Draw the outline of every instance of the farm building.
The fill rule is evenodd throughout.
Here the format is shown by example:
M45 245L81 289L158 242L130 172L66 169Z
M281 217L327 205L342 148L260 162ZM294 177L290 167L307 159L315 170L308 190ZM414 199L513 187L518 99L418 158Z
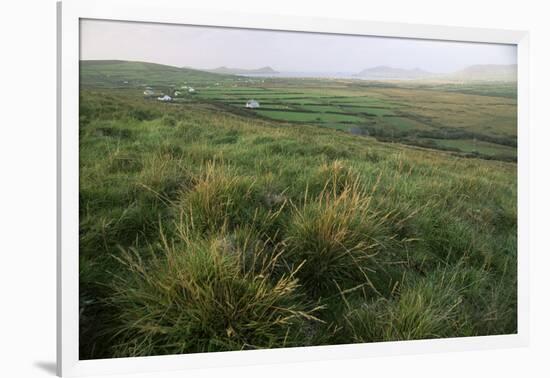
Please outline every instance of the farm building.
M260 106L259 102L255 100L252 99L252 100L247 101L245 107L248 108L259 108Z
M191 87L189 87L188 90L189 93L194 93L195 91L195 89Z
M153 90L149 89L147 89L143 92L144 96L151 96L155 94Z
M168 96L169 95L165 95L161 97L158 97L157 100L159 101L168 102L172 101L172 97Z

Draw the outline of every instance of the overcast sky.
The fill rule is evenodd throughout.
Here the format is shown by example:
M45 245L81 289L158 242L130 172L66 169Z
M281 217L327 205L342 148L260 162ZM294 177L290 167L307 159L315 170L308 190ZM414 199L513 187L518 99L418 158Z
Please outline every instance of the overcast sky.
M81 20L81 59L112 59L142 61L197 68L215 68L221 66L241 68L255 68L269 66L278 71L335 72L358 72L363 69L381 65L407 69L418 68L434 72L450 72L475 64L516 64L516 47L512 45L487 44L340 35L221 28L93 20Z

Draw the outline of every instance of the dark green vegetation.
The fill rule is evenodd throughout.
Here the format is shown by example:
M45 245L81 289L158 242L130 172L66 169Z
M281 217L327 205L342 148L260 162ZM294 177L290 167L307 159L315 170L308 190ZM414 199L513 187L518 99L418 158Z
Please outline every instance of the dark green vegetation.
M84 68L80 104L80 355L82 359L364 342L516 333L516 165L509 162L462 157L455 153L382 142L323 125L335 121L321 113L319 122L282 122L259 116L227 103L235 100L234 92L252 90L233 87L227 101L203 99L209 92L200 88L200 80L215 80L220 76L178 70L173 78L198 88L198 94L182 96L174 103L162 103L147 98L121 73L117 80L129 81L128 88L99 81L96 87ZM403 95L408 90L367 88L372 97L360 96L352 103L346 86L344 105L322 105L322 93L301 101L310 106L357 107L380 113L372 117L382 123L385 112L402 112L393 125L436 128L409 116L415 98ZM459 125L457 112L457 128L492 136L514 135L513 122L502 116L503 134L496 123L490 133L471 123ZM446 113L424 103L414 111L431 115L432 122L443 122ZM450 143L446 148L464 149L465 138L442 139L430 135L433 144ZM275 106L300 96L280 87ZM478 148L497 149L505 145L478 139ZM436 98L449 103L460 93L440 92ZM141 73L139 78L155 86L154 80ZM479 100L506 101L481 95ZM478 117L488 117L483 110Z

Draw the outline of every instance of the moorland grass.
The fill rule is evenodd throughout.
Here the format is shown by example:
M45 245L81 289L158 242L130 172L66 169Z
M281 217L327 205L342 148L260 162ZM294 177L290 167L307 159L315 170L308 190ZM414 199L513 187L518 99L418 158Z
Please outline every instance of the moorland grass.
M516 164L465 158L443 152L409 147L304 124L299 126L231 114L207 104L163 104L143 99L140 94L127 90L93 90L81 91L80 158L80 359L380 341L516 333Z

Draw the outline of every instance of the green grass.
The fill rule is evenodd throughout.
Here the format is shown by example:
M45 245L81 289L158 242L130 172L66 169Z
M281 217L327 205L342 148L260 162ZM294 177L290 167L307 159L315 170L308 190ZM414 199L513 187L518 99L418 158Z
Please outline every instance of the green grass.
M215 104L195 100L176 104L164 104L144 99L137 89L82 89L80 101L80 359L86 359L380 341L516 333L516 198L516 164L460 157L447 152L409 147L305 123L288 123L229 112Z
M397 130L402 131L419 130L423 130L430 129L430 127L426 125L411 119L403 117L385 117L383 120L384 123Z
M196 70L163 65L159 64L139 62L130 62L113 60L109 61L90 61L80 61L80 70L81 84L85 86L91 85L96 87L113 88L131 88L148 86L152 86L158 89L165 89L172 84L178 87L187 84L213 85L216 83L222 83L232 78L227 75L214 74Z
M446 147L456 148L462 151L471 152L477 152L489 155L516 156L517 153L516 148L496 144L482 141L475 141L471 139L465 140L456 140L434 140L437 144L441 146Z
M291 112L283 110L279 111L262 110L258 110L255 112L270 119L292 122L357 122L361 121L361 117L345 114L319 113L307 112L291 111Z
M117 61L82 61L80 67L82 88L126 89L140 95L149 86L158 94L164 93L173 94L178 87L182 92L174 102L183 103L205 103L214 104L237 113L243 110L246 101L252 98L261 102L261 108L257 112L248 112L251 116L257 114L274 120L300 124L304 123L351 132L360 128L382 141L388 141L446 150L452 149L464 155L475 153L478 157L490 159L514 160L516 155L505 150L517 147L517 87L512 83L492 83L470 82L465 83L410 81L381 84L367 81L327 79L301 79L249 78L217 74L186 68L182 68L150 63ZM475 151L459 141L474 138L489 144ZM129 114L135 118L140 120L155 118L159 114ZM101 104L101 112L110 112L110 104L108 99ZM182 86L193 86L197 91L192 95L186 93ZM448 141L434 144L433 139ZM82 113L86 114L90 109L84 108ZM130 113L136 110L128 109Z
M382 341L516 333L516 264L517 220L516 164L504 162L515 158L515 101L510 87L500 83L463 85L406 83L384 86L340 80L294 79L252 80L139 62L82 62L80 110L80 358L84 359ZM164 104L142 97L144 86L167 92L182 85L192 85L198 90L195 96L184 95L178 103ZM258 98L263 107L256 111L243 109L244 100ZM373 137L351 135L351 128L367 129ZM426 148L407 147L402 143L419 145Z
M149 255L137 250L122 251L117 259L120 263L120 267L130 273L115 279L112 284L114 291L108 299L108 305L116 312L115 325L112 331L117 333L111 349L114 356L144 356L181 353L282 347L302 345L305 336L303 327L310 322L319 322L315 316L316 308L303 299L293 271L271 280L276 258L266 259L261 255L267 252L262 245L239 244L225 238L221 234L204 239L187 225L182 225L181 233L177 239L169 242L160 234L162 243L158 250L151 250Z

